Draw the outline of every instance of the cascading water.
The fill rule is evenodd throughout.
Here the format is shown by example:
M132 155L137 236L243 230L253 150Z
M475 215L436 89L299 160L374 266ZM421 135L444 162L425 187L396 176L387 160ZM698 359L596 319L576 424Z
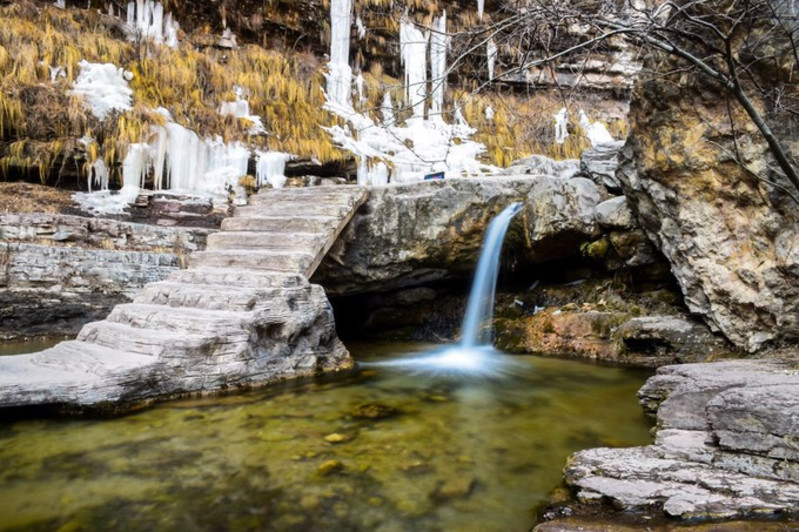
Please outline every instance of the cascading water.
M492 338L492 330L491 326L502 245L510 222L523 206L520 202L508 206L490 222L482 246L481 253L471 290L466 313L462 326L460 346L465 349L469 349L482 345L490 345Z
M451 346L428 355L370 364L380 366L403 367L416 371L430 370L445 373L495 374L499 372L500 357L494 351L492 345L492 322L498 272L503 242L512 218L522 209L522 203L514 203L507 207L490 222L484 238L461 332L461 342L457 345Z

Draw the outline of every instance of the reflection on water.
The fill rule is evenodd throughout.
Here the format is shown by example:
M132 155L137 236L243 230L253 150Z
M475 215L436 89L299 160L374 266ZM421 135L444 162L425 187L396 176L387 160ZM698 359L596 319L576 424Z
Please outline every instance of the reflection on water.
M11 355L33 353L38 352L53 346L63 340L60 338L41 338L35 340L8 342L0 342L0 356L6 356Z
M601 445L636 445L649 442L648 427L634 396L647 374L560 360L517 356L513 369L500 377L430 376L388 367L368 367L349 377L221 398L172 402L116 420L37 420L0 423L0 529L242 530L495 531L529 530L535 519L531 512L559 482L566 456L577 449ZM357 359L372 362L400 356L416 356L429 346L389 344L353 346L352 350Z

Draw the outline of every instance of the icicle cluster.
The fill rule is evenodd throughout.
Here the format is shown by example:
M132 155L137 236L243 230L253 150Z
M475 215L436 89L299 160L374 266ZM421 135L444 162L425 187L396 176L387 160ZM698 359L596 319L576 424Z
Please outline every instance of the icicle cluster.
M332 0L330 9L331 23L331 38L330 59L326 76L327 82L327 97L328 101L343 107L352 106L350 101L352 78L352 71L349 65L350 31L352 6L352 0Z
M287 161L291 160L292 156L286 153L278 152L259 152L256 153L257 157L256 164L256 178L258 186L270 185L274 188L282 188L286 181L285 170L285 166Z
M580 110L579 115L579 122L586 135L593 146L615 142L615 140L603 124L599 122L591 122L586 114L583 110Z
M485 150L484 145L468 140L474 132L456 109L456 125L447 124L443 117L443 110L448 40L446 33L446 13L434 21L433 30L427 35L405 20L400 25L401 58L405 68L405 104L412 109L412 116L404 126L397 123L390 95L385 93L381 107L382 123L378 124L366 114L355 112L350 101L340 101L334 97L329 78L326 109L347 120L348 126L327 128L335 143L354 154L358 160L358 183L365 185L383 185L391 182L404 182L422 179L427 173L443 171L449 176L481 175L497 169L480 163L477 159ZM331 72L343 65L333 66L333 56L339 61L348 60L340 56L342 45L331 44ZM424 119L428 97L428 67L432 77L432 94L430 98L429 119ZM349 6L349 0L333 0L330 12L336 12ZM429 45L430 65L426 64Z
M172 19L171 13L164 14L164 9L162 3L152 0L138 0L127 3L127 25L142 38L151 39L157 43L167 45L175 49L178 45L178 36L179 24Z
M424 109L427 96L427 36L405 19L400 25L401 62L405 69L404 78L405 96L407 104L411 107L413 118L424 119Z

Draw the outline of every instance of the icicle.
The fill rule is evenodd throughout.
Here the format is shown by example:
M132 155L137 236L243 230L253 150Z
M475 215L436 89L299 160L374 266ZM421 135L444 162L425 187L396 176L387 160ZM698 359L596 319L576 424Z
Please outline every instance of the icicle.
M129 144L122 166L123 174L123 187L134 187L138 189L142 187L148 170L148 145L140 143Z
M555 142L560 145L564 144L565 140L569 135L567 125L568 127L568 110L564 107L559 110L554 116L555 120Z
M496 44L493 38L490 38L487 43L487 49L486 51L487 55L488 77L489 81L494 79L494 74L495 64L498 52Z
M487 106L485 109L485 116L486 120L491 121L493 121L495 114L494 110L491 106Z
M270 151L268 152L257 152L256 173L256 181L259 186L270 185L274 188L282 188L286 181L285 170L285 163L292 158L289 154L280 152Z
M66 4L65 0L56 0L54 4L55 6L56 7L60 9L66 9Z
M90 193L92 190L92 182L100 191L109 190L109 171L105 163L102 158L98 158L91 166L91 175L88 181Z
M357 96L358 103L364 102L366 99L364 89L364 78L360 72L355 78L354 82Z
M434 20L430 38L430 63L432 89L432 93L430 114L438 120L443 120L442 116L446 81L446 68L447 53L449 38L446 34L447 26L446 12L445 10L440 18Z
M405 68L404 82L406 102L412 109L413 119L423 119L426 98L427 70L426 60L427 52L427 39L423 33L407 20L402 20L400 26L401 61Z
M384 95L382 104L381 109L383 120L383 125L387 127L393 126L395 123L395 118L390 93L386 92Z
M328 65L327 82L327 96L329 101L335 104L346 107L351 107L350 97L351 93L352 73L349 63L350 31L352 7L352 0L332 0L330 9L331 23L331 43L330 60Z
M108 15L112 17L116 16L115 15L114 5L113 4L109 2L108 4L107 11Z
M481 23L483 19L484 9L484 0L478 0L478 19Z
M358 36L358 38L362 40L365 37L366 33L366 29L364 25L360 16L358 16L357 15L355 25L356 23L356 28Z

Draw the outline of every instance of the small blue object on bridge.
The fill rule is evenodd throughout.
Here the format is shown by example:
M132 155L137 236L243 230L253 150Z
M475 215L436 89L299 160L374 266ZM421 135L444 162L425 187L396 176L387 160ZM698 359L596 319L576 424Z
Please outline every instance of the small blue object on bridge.
M445 173L445 172L441 171L443 172L439 172L428 174L424 176L424 180L437 180L444 179Z

